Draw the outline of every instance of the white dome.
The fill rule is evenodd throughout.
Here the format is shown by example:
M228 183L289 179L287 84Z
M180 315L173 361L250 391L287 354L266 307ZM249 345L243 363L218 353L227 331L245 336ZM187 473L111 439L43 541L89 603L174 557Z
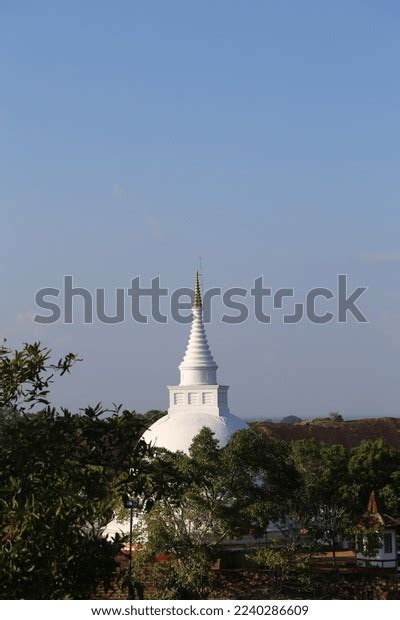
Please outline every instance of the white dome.
M143 435L146 442L150 443L156 447L162 447L174 452L179 450L188 453L191 444L194 438L200 431L203 427L207 427L213 432L221 447L225 446L228 442L232 434L240 430L248 428L247 424L238 418L229 413L225 415L220 415L208 414L204 412L198 413L189 413L186 411L170 413L156 421Z

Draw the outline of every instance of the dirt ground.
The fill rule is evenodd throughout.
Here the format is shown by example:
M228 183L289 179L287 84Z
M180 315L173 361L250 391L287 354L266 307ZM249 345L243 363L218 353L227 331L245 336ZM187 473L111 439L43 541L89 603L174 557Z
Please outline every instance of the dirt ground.
M302 584L295 579L281 582L278 576L267 571L243 569L225 570L213 570L211 577L212 586L208 598L215 600L276 600L283 599L300 600L309 598L317 600L323 599L334 600L400 600L400 577L394 569L363 569L356 566L353 551L341 551L336 553L337 571L332 571L332 553L316 554L314 569L304 590ZM128 598L128 592L115 581L112 590L106 591L100 587L96 600L119 600ZM156 598L153 584L149 581L144 580L144 596L148 601ZM120 567L127 567L127 556L120 556Z

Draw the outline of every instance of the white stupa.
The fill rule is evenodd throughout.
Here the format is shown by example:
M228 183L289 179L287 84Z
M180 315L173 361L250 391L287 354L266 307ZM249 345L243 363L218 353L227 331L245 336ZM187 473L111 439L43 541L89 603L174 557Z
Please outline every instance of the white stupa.
M217 366L211 353L205 332L202 316L202 304L198 272L196 272L195 281L194 297L192 307L192 325L188 345L182 362L179 367L180 373L180 385L168 386L170 403L167 415L155 422L145 433L143 437L148 442L157 447L162 447L172 451L182 451L188 453L193 439L203 427L208 427L213 431L221 447L227 444L232 434L237 431L249 427L246 423L230 413L227 396L228 386L217 384Z

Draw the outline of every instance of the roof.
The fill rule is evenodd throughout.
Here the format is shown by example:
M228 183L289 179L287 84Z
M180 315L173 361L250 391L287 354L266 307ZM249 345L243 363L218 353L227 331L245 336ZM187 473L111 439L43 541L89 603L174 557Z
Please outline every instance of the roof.
M370 495L366 512L357 519L355 525L357 527L369 529L398 528L400 528L400 520L383 513L379 512L376 496L373 490Z

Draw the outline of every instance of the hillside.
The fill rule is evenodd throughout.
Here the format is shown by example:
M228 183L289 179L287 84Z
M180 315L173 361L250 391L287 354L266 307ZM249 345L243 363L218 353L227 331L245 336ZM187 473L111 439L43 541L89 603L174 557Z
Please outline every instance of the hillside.
M339 422L333 422L328 420L318 421L304 421L300 423L292 424L264 422L254 422L251 426L261 432L267 440L283 440L288 442L303 439L314 439L318 442L329 444L341 444L349 449L357 445L364 440L375 440L381 438L389 445L400 450L400 418L392 418L386 417Z

